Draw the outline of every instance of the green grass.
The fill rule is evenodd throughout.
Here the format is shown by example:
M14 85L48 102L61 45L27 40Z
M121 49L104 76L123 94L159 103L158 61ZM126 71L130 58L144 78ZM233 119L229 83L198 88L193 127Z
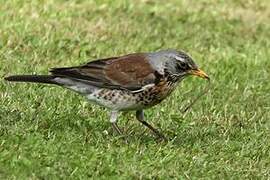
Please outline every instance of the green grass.
M70 91L57 87L33 84L11 84L0 80L0 179L70 179L98 178L143 179L147 178L166 179L170 178L189 179L203 178L208 179L266 179L270 177L270 60L270 4L268 0L230 0L226 1L204 0L181 0L157 1L151 0L125 1L89 1L85 0L69 1L59 0L39 1L1 0L0 13L0 78L11 74L46 73L50 67L78 65L86 62L90 59L120 55L135 52L143 52L169 48L182 49L189 52L204 71L212 77L212 87L209 93L200 99L184 117L179 110L201 92L206 83L200 79L191 77L186 79L168 99L159 105L146 111L146 115L148 122L159 128L172 140L167 143L159 143L154 140L154 136L144 127L136 121L133 113L125 114L120 117L119 122L131 142L127 145L114 134L108 122L107 110L88 103L80 96Z

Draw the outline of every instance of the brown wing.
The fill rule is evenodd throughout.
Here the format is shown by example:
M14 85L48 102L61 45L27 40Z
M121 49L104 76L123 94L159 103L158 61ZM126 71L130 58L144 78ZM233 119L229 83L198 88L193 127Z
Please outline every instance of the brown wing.
M138 53L119 57L115 57L93 61L81 66L65 68L55 68L51 70L51 73L56 76L70 78L90 84L99 87L114 89L118 89L139 90L144 86L148 84L155 83L159 80L160 76L150 65L144 55Z

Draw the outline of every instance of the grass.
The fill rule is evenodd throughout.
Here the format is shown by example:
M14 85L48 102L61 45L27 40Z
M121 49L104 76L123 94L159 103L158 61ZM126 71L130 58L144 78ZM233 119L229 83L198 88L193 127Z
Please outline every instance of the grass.
M191 77L184 80L171 97L159 105L146 111L146 116L149 122L163 131L172 140L167 143L157 143L151 133L136 121L133 113L120 116L119 122L131 142L127 145L113 133L108 120L107 111L100 107L87 103L83 98L72 92L56 87L32 84L11 84L0 80L0 179L83 179L87 178L114 179L167 179L171 178L184 179L268 179L270 175L270 92L270 37L270 3L266 0L230 0L226 1L204 0L197 1L180 0L170 0L165 2L150 0L126 1L89 1L85 0L67 1L59 0L37 1L1 0L0 12L0 78L11 74L46 73L50 67L78 65L86 62L90 59L120 55L135 52L143 52L171 48L186 50L195 58L200 67L212 77L212 87L209 93L198 101L184 117L179 110L193 98L200 93L205 84L201 79Z

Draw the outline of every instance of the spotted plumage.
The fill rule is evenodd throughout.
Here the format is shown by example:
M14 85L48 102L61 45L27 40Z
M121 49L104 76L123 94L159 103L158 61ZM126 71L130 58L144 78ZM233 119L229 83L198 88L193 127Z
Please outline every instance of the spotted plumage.
M18 75L6 77L5 80L12 81L31 82L53 84L61 86L70 89L83 95L90 101L105 107L111 110L111 115L110 120L115 130L119 133L121 133L120 128L116 125L118 111L136 110L136 116L138 120L149 128L160 137L165 137L145 121L144 122L143 110L159 103L167 97L176 87L181 80L188 75L196 75L205 78L209 78L204 72L200 70L191 57L182 51L170 50L165 50L163 51L148 53L138 53L130 54L118 57L114 57L92 61L81 66L58 68L54 68L50 71L51 75Z

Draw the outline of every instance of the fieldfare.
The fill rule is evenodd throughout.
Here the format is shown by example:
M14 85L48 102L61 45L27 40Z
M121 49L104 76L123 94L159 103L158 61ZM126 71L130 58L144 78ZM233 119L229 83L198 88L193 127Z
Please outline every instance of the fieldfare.
M207 74L200 70L191 57L183 51L169 50L162 50L162 51L147 53L138 53L130 54L118 57L114 57L96 60L92 61L80 66L59 68L54 68L50 70L50 75L17 75L6 77L5 80L9 81L28 82L52 84L61 86L70 89L83 95L90 101L105 107L111 110L110 119L112 126L118 134L123 134L117 123L117 118L119 111L136 111L136 117L141 123L149 128L160 138L165 138L161 133L145 121L144 116L143 109L151 107L159 103L171 93L182 79L189 75L193 75L208 79Z

